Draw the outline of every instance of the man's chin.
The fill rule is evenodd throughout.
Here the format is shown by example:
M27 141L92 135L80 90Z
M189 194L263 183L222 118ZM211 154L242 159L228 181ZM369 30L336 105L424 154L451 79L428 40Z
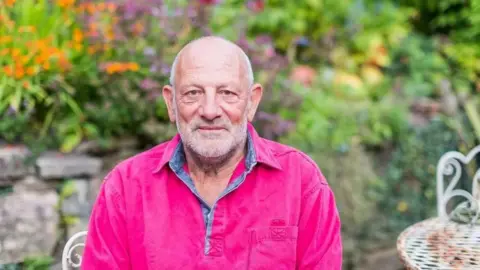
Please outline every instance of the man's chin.
M215 149L212 147L211 147L207 149L198 149L200 150L196 153L199 154L201 156L206 159L214 159L223 157L228 154L229 154L230 151L226 151L221 149Z

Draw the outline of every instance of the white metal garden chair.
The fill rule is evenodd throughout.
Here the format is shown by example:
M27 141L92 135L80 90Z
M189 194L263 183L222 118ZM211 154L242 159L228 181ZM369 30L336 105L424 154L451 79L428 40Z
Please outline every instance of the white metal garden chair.
M82 256L80 252L82 252L85 245L85 240L82 241L80 240L85 238L87 234L87 231L82 231L75 234L69 239L64 247L62 255L62 270L66 270L80 268L82 259Z
M471 193L456 187L461 177L462 171L462 163L466 165L475 159L480 152L480 145L472 149L466 156L456 151L447 152L441 157L437 165L436 175L437 195L437 217L427 219L412 225L403 231L397 239L397 247L400 257L408 269L446 269L480 269L480 168L474 173ZM447 206L455 196L464 200L453 206L453 210L448 213ZM450 176L451 180L445 189L445 176Z

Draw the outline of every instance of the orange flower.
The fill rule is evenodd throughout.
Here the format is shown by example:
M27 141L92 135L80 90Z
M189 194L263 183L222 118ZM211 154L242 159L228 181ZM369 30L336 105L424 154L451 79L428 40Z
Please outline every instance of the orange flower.
M96 52L96 48L93 46L89 46L87 50L88 54L92 55Z
M124 63L120 62L110 62L105 65L105 69L108 74L111 74L124 72L129 70L132 71L137 71L139 70L139 66L137 63L131 62Z
M25 73L23 67L17 67L15 71L15 77L16 79L20 79L24 77Z
M136 22L132 27L132 31L135 35L139 35L139 34L143 33L144 29L145 29L143 25L142 26L141 22Z
M93 22L89 23L88 27L91 32L96 32L98 28L97 24Z
M73 40L78 43L79 43L83 41L83 34L81 30L77 28L77 29L74 30L73 36Z
M105 51L109 51L111 48L112 47L108 44L103 44L103 50Z
M15 58L19 56L20 56L21 52L20 49L16 48L15 47L12 51L12 57Z
M102 12L103 11L106 9L106 3L102 2L97 4L98 8L98 11Z
M48 59L45 59L43 54L41 55L36 56L34 62L37 64L41 64L47 60Z
M6 0L6 5L9 7L11 7L15 4L16 0Z
M108 74L112 74L118 72L122 71L121 70L121 64L117 62L113 62L108 64L107 63L106 70Z
M67 8L73 6L75 4L75 0L57 0L57 4L61 7L63 8Z
M116 5L114 3L110 2L106 4L106 7L109 12L114 12L116 9Z
M115 36L113 31L110 29L108 29L105 35L105 37L107 41L111 41L113 40Z
M92 3L86 3L86 8L88 12L89 13L91 14L95 13L96 9L95 5Z
M4 66L3 69L4 73L8 76L12 76L13 74L13 69L9 66Z
M30 76L34 75L35 73L35 68L33 67L28 67L26 70L26 74Z
M5 48L0 51L0 56L5 56L9 53L9 49L7 48Z
M59 65L61 70L64 71L68 70L71 66L71 65L67 59L64 54L61 54L59 60Z
M50 63L49 62L45 62L45 64L44 62L42 66L44 70L49 70L50 68Z
M22 84L25 89L29 89L30 87L31 86L29 81L24 81L23 84Z

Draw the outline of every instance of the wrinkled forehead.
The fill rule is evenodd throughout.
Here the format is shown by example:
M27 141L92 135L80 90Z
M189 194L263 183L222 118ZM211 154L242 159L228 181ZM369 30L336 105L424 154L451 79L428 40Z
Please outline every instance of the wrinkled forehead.
M177 71L177 78L176 82L179 86L187 84L201 84L205 85L226 84L236 84L240 85L246 81L247 76L246 67L244 62L239 53L233 50L227 50L220 48L211 47L206 49L200 50L194 49L186 51L181 55Z

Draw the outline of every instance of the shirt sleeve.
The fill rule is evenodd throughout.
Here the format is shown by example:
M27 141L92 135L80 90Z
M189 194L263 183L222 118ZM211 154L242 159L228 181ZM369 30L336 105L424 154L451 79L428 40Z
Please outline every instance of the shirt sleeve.
M125 220L125 204L123 199L116 186L120 182L120 174L114 170L105 178L102 184L97 198L92 210L90 218L83 256L81 269L95 270L98 269L124 270L130 269L130 261L127 246L127 236Z
M297 269L321 269L342 270L342 252L341 223L338 211L336 205L334 195L320 171L315 172L312 180L314 184L303 196L302 203L302 209L299 224L299 231L297 251L298 257Z

